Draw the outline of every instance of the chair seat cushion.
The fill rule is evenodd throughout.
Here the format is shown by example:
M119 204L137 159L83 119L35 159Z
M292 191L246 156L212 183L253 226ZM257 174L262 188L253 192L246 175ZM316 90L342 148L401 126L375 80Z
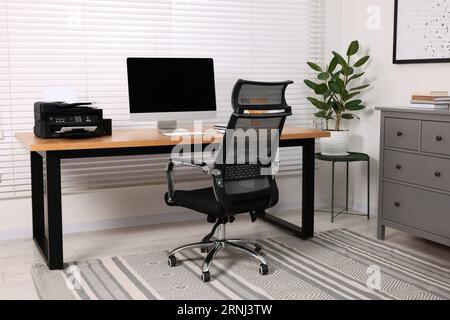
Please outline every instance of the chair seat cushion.
M194 190L186 191L179 190L175 191L174 198L177 206L185 207L202 213L211 215L215 217L225 217L225 213L223 209L220 205L216 200L212 186L211 188L199 189Z
M185 207L195 211L199 212L218 218L225 218L227 215L221 205L217 201L215 197L213 187L193 190L187 191L180 191L182 190L175 191L174 199L177 206ZM237 214L238 213L247 213L254 210L263 210L267 208L268 201L267 196L259 200L255 199L252 201L245 201L233 202Z

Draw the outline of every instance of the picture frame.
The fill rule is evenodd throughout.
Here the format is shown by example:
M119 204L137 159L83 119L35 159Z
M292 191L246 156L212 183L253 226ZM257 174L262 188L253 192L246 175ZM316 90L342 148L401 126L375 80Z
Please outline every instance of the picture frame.
M439 33L439 28L442 28L442 32L450 35L448 31L450 27L450 2L442 0L432 0L436 2L430 5L430 2L426 0L395 0L394 19L394 29L393 64L400 64L439 63L450 63L450 45L446 37ZM440 14L432 18L430 17L436 12L437 14L439 10L444 10L444 15ZM425 16L421 10L422 6L430 15Z

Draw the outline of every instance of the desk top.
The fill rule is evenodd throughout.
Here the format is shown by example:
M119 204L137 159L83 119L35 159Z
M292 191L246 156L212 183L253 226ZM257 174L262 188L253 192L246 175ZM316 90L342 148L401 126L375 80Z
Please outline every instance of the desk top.
M189 136L167 136L163 134L157 129L150 129L113 129L112 136L82 139L44 139L38 138L32 133L17 133L15 138L29 151L62 151L71 150L94 149L122 148L137 147L166 146L175 145L186 140L189 144L193 143L197 144L201 143L205 144L212 143L217 143L221 141L223 135L214 130L212 134ZM328 137L331 136L329 132L312 129L288 127L283 130L281 140L312 139Z

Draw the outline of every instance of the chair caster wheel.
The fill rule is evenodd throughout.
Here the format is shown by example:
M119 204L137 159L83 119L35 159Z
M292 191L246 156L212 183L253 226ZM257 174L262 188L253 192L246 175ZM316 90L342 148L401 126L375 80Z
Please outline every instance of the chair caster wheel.
M257 247L256 246L255 251L258 255L262 255L263 249L261 247Z
M268 266L265 264L260 264L259 271L259 272L261 275L265 275L267 274L269 270L268 271Z
M209 282L210 280L210 272L208 271L206 272L202 272L201 276L201 280L204 282Z
M171 267L175 267L177 264L177 260L175 256L172 255L168 257L168 265Z

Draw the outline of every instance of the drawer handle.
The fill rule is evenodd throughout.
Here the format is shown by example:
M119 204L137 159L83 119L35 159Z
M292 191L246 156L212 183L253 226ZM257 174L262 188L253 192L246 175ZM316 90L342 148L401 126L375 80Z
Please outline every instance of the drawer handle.
M440 142L441 141L443 140L443 137L441 136L436 136L436 141Z
M403 136L403 133L401 131L397 131L397 136L399 137Z
M395 202L394 206L395 204L395 207L398 207L396 208L400 207L400 202Z
M397 163L396 168L397 170L401 170L402 168L402 166L398 164Z
M440 176L441 178L441 172L437 171L435 172L435 176L439 178Z

